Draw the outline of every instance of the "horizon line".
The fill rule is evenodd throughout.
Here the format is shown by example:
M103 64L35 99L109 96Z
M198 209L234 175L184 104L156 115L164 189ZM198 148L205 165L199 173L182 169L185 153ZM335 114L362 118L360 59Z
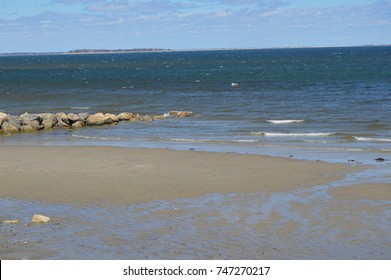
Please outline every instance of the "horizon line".
M226 47L204 48L173 49L167 48L155 48L145 47L147 48L114 49L90 48L76 49L65 51L32 51L10 52L4 52L0 53L0 56L25 55L41 55L82 54L104 54L115 53L156 52L170 52L193 51L203 51L244 50L256 50L279 49L294 49L327 48L337 48L360 47L384 47L391 46L391 44L366 44L362 45L351 45L329 46L295 46L273 47Z

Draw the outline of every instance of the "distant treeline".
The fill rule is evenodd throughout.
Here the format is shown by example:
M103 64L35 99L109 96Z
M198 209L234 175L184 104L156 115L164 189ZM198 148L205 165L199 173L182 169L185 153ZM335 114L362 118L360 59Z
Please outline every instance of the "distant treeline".
M108 49L78 49L69 51L66 53L113 53L132 52L145 52L164 51L169 51L169 49L157 48L135 48L131 49L114 49L116 50Z

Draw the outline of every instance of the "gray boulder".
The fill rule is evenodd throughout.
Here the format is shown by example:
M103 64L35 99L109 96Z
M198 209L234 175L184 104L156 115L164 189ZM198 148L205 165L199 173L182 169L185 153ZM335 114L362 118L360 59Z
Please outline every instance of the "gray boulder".
M43 113L39 115L41 116L43 120L42 121L42 125L44 129L49 129L53 127L57 124L58 121L55 115L50 113Z
M79 115L77 114L72 113L68 113L67 118L69 120L69 124L72 124L78 121L79 121Z
M42 117L38 114L30 114L26 112L26 113L23 114L19 116L20 120L21 120L22 124L30 124L28 123L32 121L36 121L40 124L42 121Z
M79 121L85 122L89 115L89 113L85 112L80 113L78 114L79 118Z
M68 125L70 125L70 122L68 118L67 114L66 114L63 112L58 112L60 113L56 113L55 115L59 123L60 123L60 120L63 124L64 123Z
M8 119L8 115L2 112L0 112L0 127L3 121L7 121Z
M19 129L17 130L20 130L22 125L21 121L18 116L9 115L8 118L8 123L17 128Z
M5 134L11 134L18 133L20 129L20 128L17 127L7 121L4 121L1 126L1 131Z

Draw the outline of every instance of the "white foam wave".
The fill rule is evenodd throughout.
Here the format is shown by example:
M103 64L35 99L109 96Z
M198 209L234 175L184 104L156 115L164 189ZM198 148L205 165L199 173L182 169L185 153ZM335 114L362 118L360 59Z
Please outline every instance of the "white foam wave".
M259 142L258 140L250 139L226 139L222 140L212 139L201 139L181 138L161 138L161 140L166 141L180 142L197 143L254 143Z
M354 136L354 138L358 141L368 141L385 142L391 142L391 139L389 138L378 138L364 137L360 137Z
M72 134L72 137L84 139L100 140L111 141L116 141L123 140L119 137L106 137L90 136L82 135Z
M267 122L277 124L281 124L296 123L304 122L305 120L289 119L285 119L287 120L267 120Z
M252 133L252 135L270 137L315 137L330 136L336 134L333 132L320 132L314 133L316 132L310 133L281 133L263 132L255 132L257 133Z
M89 107L82 107L74 106L76 107L71 107L71 109L75 109L86 110L91 108Z

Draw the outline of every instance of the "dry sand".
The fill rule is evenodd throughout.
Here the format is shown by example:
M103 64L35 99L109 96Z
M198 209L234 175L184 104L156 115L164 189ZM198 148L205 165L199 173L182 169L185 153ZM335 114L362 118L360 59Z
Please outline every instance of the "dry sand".
M329 164L256 155L247 155L223 153L214 153L191 151L179 151L155 149L134 149L115 147L44 147L9 146L0 148L0 168L1 172L0 197L55 203L79 204L102 203L122 204L141 203L151 201L195 197L210 193L234 193L283 192L296 188L307 187L335 180L347 173L358 169L354 167L340 164Z

